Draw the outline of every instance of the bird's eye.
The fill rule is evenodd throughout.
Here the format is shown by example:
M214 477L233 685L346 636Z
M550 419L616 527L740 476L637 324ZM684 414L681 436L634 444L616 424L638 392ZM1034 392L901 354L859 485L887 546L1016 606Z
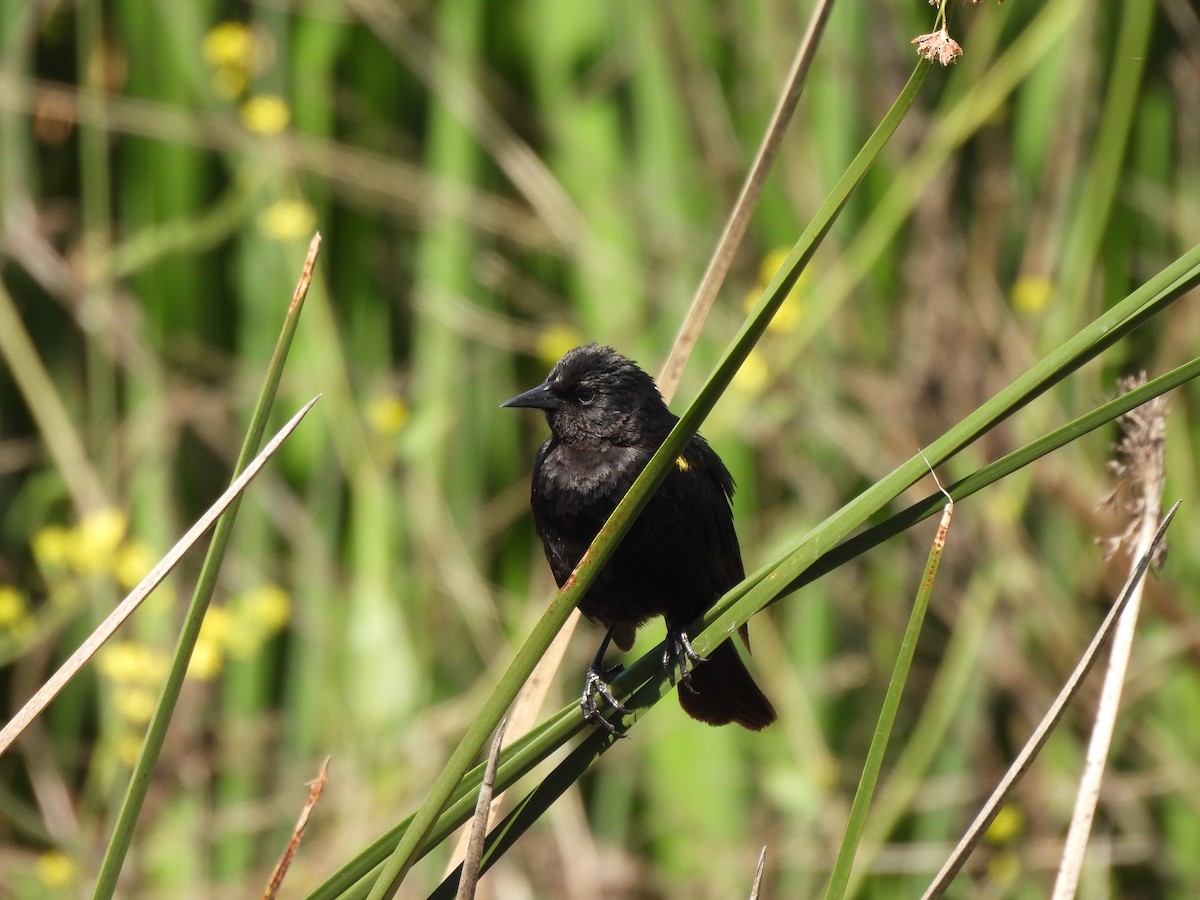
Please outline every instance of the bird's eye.
M595 394L593 390L588 388L582 388L576 392L576 398L581 405L589 405L595 400Z

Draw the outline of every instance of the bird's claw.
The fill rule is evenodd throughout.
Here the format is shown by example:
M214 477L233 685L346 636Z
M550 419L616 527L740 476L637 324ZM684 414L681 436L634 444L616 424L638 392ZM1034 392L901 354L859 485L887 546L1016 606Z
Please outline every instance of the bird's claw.
M595 698L600 695L620 716L629 713L628 708L623 705L613 692L608 680L623 671L623 667L619 665L604 670L593 665L588 668L580 704L585 719L593 724L601 727L611 735L626 737L612 723L602 715Z
M678 683L695 693L691 685L691 678L694 667L707 661L694 650L686 632L681 629L668 629L663 654L663 665L674 683L676 668L678 672Z

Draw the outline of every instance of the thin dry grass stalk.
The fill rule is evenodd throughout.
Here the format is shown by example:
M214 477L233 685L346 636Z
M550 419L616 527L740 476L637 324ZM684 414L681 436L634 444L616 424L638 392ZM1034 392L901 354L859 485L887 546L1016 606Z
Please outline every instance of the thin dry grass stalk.
M755 875L749 896L749 900L758 900L760 894L765 865L765 856L767 848L765 844L762 848L757 862Z
M1166 395L1161 395L1117 419L1123 435L1116 447L1117 457L1109 466L1120 482L1102 503L1121 506L1130 521L1123 533L1106 541L1110 556L1120 547L1127 547L1134 561L1149 554L1159 522L1165 471ZM1075 895L1095 813L1131 653L1143 589L1144 581L1139 580L1121 617L1116 630L1065 846L1053 894L1054 900L1067 900ZM1120 388L1123 394L1145 384L1145 373L1121 381Z
M254 459L230 486L106 618L0 731L0 756L15 740L170 573L186 553L213 525L256 476L265 464L278 450L321 396L317 395L301 408Z
M455 900L470 900L474 897L480 874L485 841L490 817L498 760L501 752L506 724L506 720L502 719L498 726L491 747L480 787L476 808Z
M315 780L309 783L310 793L300 813L291 837L273 873L269 883L263 895L264 900L272 900L276 897L301 841L310 816L319 798L327 779L328 769L331 757L326 756Z
M961 839L923 896L923 900L932 900L943 895L994 819L1002 805L1028 769L1060 720L1111 634L1119 617L1154 559L1167 529L1182 501L1177 501L1164 518L1155 535L1148 551L1139 560L1117 601L1111 608L1076 667L1054 702Z

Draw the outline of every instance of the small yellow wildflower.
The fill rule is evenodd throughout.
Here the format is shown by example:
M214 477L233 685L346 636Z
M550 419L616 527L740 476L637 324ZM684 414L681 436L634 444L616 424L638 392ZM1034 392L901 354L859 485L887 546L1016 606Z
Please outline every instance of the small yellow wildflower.
M1033 315L1041 312L1050 302L1054 293L1054 283L1044 275L1023 275L1013 284L1011 300L1013 306L1020 314Z
M127 527L126 517L121 511L109 508L96 511L85 515L72 532L72 540L69 550L71 567L81 574L96 574L111 571L116 551L124 539Z
M74 860L62 851L50 850L39 855L35 864L35 871L37 879L46 887L55 890L60 891L69 887L76 881L78 873Z
M202 681L213 681L220 673L224 660L224 651L222 645L209 637L205 637L202 632L196 643L188 666L187 677Z
M239 660L246 660L256 656L261 649L266 638L264 632L249 623L245 623L230 633L224 642L223 648L229 657Z
M252 96L242 106L240 113L242 121L247 129L260 135L273 135L282 132L287 126L290 120L290 108L284 99L276 95L263 95Z
M246 617L265 633L273 633L280 630L290 619L292 605L291 596L279 585L268 584L259 586L245 593L240 601Z
M202 43L202 52L205 59L212 67L223 68L237 68L248 70L254 65L256 49L254 34L246 24L234 21L227 21L214 26L205 36Z
M257 218L258 226L264 235L270 239L281 242L292 241L311 238L316 226L317 218L316 213L312 206L303 200L294 199L277 201L264 209Z
M586 343L579 331L572 326L565 324L554 324L543 330L536 339L536 353L538 358L548 366L552 365L556 362L569 350Z
M1020 856L1016 853L1010 850L996 853L987 863L986 872L987 882L994 887L1002 888L1014 886L1021 874L1023 868Z
M801 273L782 304L773 317L768 327L771 332L793 332L802 320L803 295L810 280L809 269L805 268ZM756 286L748 292L744 302L744 311L749 313L791 253L791 248L778 248L768 253L761 262Z
M214 680L220 672L224 662L225 654L231 640L235 639L236 631L234 619L229 610L222 606L211 606L205 615L190 662L187 675L191 678L207 681Z
M134 725L144 725L149 722L154 710L157 698L155 692L145 687L137 686L123 686L114 693L114 705L119 715L124 719Z
M128 591L135 587L154 565L155 559L150 547L143 542L135 540L131 540L118 549L114 562L113 569L115 577L122 588Z
M994 844L1005 844L1010 842L1023 831L1025 823L1024 815L1020 809L1006 804L997 813L985 834L987 841Z
M0 629L10 629L28 617L28 605L24 594L15 587L8 585L0 585Z
M222 645L227 639L234 627L234 620L228 609L223 606L210 606L201 625L199 639L207 639Z
M102 650L97 660L97 666L101 673L115 682L122 683L128 683L136 679L139 667L139 661L141 657L140 644L132 641L119 641L109 645Z
M131 768L136 764L141 752L143 741L143 735L134 731L128 731L119 738L116 749L117 758L124 766Z
M366 418L369 426L373 432L383 437L391 437L401 431L409 419L409 407L401 397L395 394L381 394L376 396L369 402L366 412Z
M134 641L119 641L108 646L100 653L97 663L101 673L117 684L137 684L155 686L160 684L166 673L169 663L167 655L162 651L142 642Z
M732 384L747 394L754 394L759 392L766 386L769 374L768 367L761 353L753 349L733 378Z
M70 533L65 527L51 525L39 530L32 540L33 555L40 566L47 569L57 569L65 566L70 555L72 540Z

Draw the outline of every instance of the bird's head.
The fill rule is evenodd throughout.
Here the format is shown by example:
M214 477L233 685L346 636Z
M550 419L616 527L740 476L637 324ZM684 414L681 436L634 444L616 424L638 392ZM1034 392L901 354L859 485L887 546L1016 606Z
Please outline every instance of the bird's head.
M591 344L568 351L554 367L545 382L505 402L502 406L543 409L554 436L565 442L586 441L607 442L624 445L635 444L644 436L649 429L668 431L673 421L652 378L635 363L608 347Z

